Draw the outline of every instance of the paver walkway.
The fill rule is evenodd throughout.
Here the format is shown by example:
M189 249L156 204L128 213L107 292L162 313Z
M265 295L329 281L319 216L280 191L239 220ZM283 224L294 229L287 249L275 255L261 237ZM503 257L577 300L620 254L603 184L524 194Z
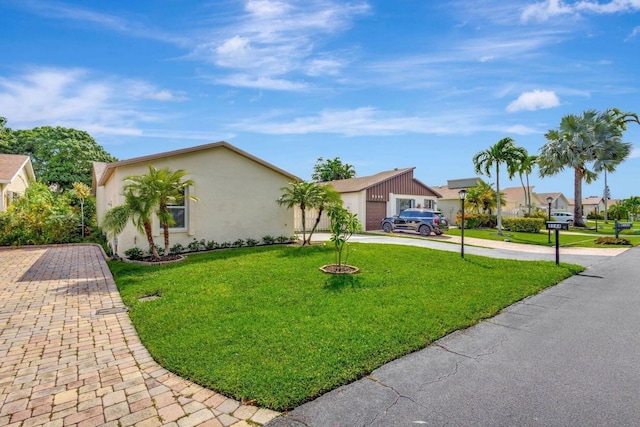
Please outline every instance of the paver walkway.
M141 343L130 321L100 247L90 245L58 246L0 250L0 426L118 426L247 426L266 423L279 414L273 411L246 405L180 378L157 365Z

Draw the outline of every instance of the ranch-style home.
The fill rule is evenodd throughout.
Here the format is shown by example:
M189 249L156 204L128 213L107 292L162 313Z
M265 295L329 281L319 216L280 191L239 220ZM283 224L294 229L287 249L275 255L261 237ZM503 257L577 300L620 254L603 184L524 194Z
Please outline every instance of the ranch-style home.
M188 188L188 195L197 197L198 201L188 200L178 206L170 207L177 224L170 230L170 245L180 243L185 247L194 240L213 240L220 243L250 238L260 241L264 236L292 236L294 232L294 212L275 203L282 193L281 189L293 181L300 181L297 177L226 142L224 141L110 163L93 163L93 189L96 197L97 215L99 226L107 210L124 202L123 190L126 176L147 174L150 165L159 169L167 167L173 171L182 169L189 173L184 179L191 179L196 183ZM111 245L120 256L128 249L136 246L146 251L148 247L145 236L129 223L123 232L111 241ZM154 215L153 222L154 242L163 247L163 234L158 220Z
M343 202L343 206L353 213L357 214L365 230L380 230L380 221L386 217L396 215L408 208L415 208L419 207L436 210L438 199L442 195L413 177L414 167L381 172L370 176L332 181L322 184L331 184L341 195Z
M27 188L31 183L36 181L34 172L30 157L25 155L5 154L0 154L0 212L5 211L16 198L24 194Z

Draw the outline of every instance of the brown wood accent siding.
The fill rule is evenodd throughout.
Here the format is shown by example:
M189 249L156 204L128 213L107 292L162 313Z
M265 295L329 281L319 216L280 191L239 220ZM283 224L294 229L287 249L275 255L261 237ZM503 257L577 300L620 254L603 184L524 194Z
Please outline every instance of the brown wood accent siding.
M380 223L386 216L386 202L366 202L366 214L365 229L366 231L377 230L381 229Z
M372 202L389 201L389 194L404 194L428 196L437 196L435 194L423 185L422 185L413 178L413 171L409 171L405 174L400 175L388 180L375 185L367 189L366 200Z

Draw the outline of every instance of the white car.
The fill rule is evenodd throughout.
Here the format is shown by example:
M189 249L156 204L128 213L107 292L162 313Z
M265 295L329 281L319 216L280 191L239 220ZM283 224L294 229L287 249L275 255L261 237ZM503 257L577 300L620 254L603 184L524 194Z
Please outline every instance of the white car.
M552 220L558 222L567 223L571 225L573 225L574 221L574 214L569 212L556 212L551 214ZM586 223L586 219L587 218L583 217L583 223L587 224Z

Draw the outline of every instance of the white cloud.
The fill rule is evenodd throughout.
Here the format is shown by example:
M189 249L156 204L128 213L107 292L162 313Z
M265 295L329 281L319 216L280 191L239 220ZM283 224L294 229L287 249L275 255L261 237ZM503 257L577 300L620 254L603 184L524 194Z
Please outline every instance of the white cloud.
M279 119L271 114L232 124L230 128L234 130L278 135L285 134L292 134L296 135L320 133L348 136L378 136L401 135L410 133L435 135L456 134L462 135L486 131L497 131L502 133L521 134L529 134L539 132L523 125L515 125L507 126L495 124L486 124L489 116L484 116L476 110L468 112L458 110L454 113L445 113L425 114L421 116L410 115L406 116L394 111L382 111L372 107L361 107L356 109L346 110L324 110L314 115L299 117L290 117Z
M263 89L298 90L300 85L274 85L273 82L289 81L284 76L296 73L305 73L310 76L337 75L341 69L343 61L337 55L326 52L320 52L318 47L324 44L323 40L349 28L354 18L368 12L369 6L365 3L345 3L333 0L310 0L302 3L289 0L250 0L245 2L243 12L234 20L218 27L214 35L206 35L207 40L198 44L191 53L190 57L208 61L219 67L229 69L238 74L247 76L246 80L253 83L247 87L258 87L256 83L265 82ZM219 82L236 81L237 77L217 79Z
M258 77L246 74L235 74L227 77L215 79L216 83L237 87L272 90L287 91L299 91L307 88L307 84L302 82L296 82L287 80L268 77Z
M634 38L640 34L640 26L636 26L638 27L635 27L629 35L629 36L626 37L624 41L629 41L629 40Z
M535 90L523 93L515 100L510 103L505 109L509 112L515 112L524 110L533 111L540 109L546 109L555 107L560 105L560 101L555 92L543 90Z
M149 113L138 103L144 100L172 101L179 100L180 96L166 90L158 89L144 82L94 76L86 69L39 68L27 71L19 76L0 78L0 111L6 112L11 128L28 128L45 125L70 127L100 134L117 135L141 135L140 127L142 123L161 120L157 113Z
M584 0L569 4L561 0L545 0L545 1L533 4L526 7L522 10L521 16L521 20L525 22L530 20L545 21L560 15L576 15L582 12L598 14L607 14L633 12L640 10L640 0L613 0L602 3L598 1L588 0Z

